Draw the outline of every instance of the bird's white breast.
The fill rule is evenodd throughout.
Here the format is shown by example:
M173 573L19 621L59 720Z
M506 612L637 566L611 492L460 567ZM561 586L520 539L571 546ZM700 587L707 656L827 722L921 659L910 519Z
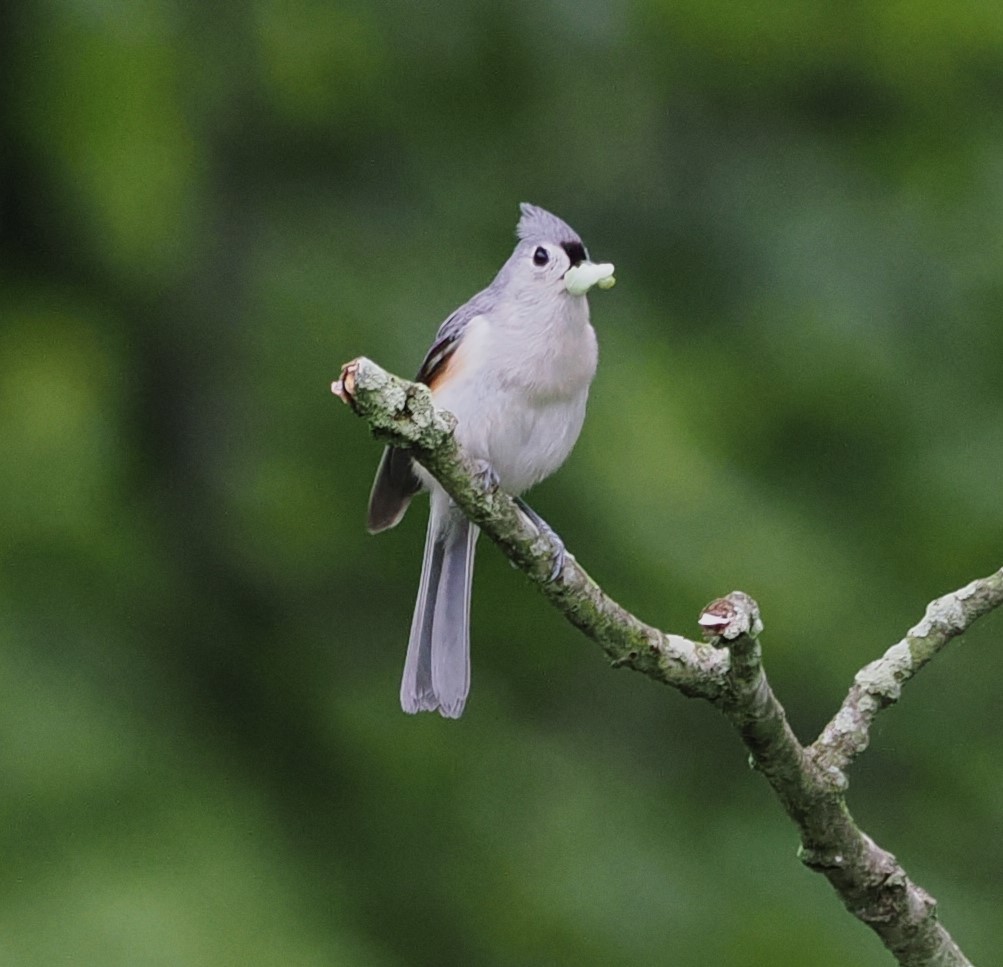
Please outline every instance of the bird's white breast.
M475 316L468 325L449 367L449 375L434 389L435 401L458 417L456 436L472 456L489 462L505 491L518 494L553 473L566 459L578 437L583 423L589 386L596 370L597 346L584 298L560 298L544 312L539 305L528 310L518 306L501 307L488 315Z

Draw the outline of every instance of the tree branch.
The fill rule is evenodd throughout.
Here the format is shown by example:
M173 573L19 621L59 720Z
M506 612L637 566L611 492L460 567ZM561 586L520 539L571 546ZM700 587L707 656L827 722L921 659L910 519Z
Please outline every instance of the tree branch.
M708 645L664 632L642 622L607 595L569 553L565 553L562 571L551 581L558 550L521 511L511 496L494 487L486 487L479 467L463 454L451 435L456 422L450 413L436 409L427 386L395 377L362 356L346 365L332 390L366 420L379 440L409 449L414 457L435 476L461 509L476 523L576 627L599 644L615 666L628 666L687 694L715 700L725 686L729 656Z
M873 929L905 967L971 967L938 918L934 898L910 880L896 859L857 827L846 805L847 768L867 744L870 726L878 712L898 699L902 684L979 617L1003 604L1003 570L932 602L923 620L881 658L861 670L837 714L809 748L800 745L763 670L759 640L762 624L756 602L738 590L709 604L698 621L709 642L701 643L648 626L611 599L568 552L556 576L552 572L560 557L549 536L536 528L507 493L484 485L480 468L463 453L453 437L455 418L435 407L427 387L395 377L363 357L348 364L331 390L367 421L377 438L407 449L438 480L454 500L574 625L598 643L615 666L628 666L687 694L707 699L721 709L741 735L754 766L764 775L801 834L801 861L827 877L850 912Z
M974 580L964 587L935 600L928 605L924 618L881 657L860 670L840 708L813 744L816 760L830 770L844 771L868 745L870 728L879 711L898 701L903 684L940 652L952 638L962 634L980 617L1003 604L1003 569L987 577Z

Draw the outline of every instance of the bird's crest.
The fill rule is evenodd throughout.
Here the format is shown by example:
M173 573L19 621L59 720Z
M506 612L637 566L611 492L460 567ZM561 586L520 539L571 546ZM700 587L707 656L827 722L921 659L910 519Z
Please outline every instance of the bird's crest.
M576 242L581 243L579 236L567 223L551 213L539 207L526 203L521 203L520 208L522 215L516 229L517 238L524 240L534 240L563 242Z

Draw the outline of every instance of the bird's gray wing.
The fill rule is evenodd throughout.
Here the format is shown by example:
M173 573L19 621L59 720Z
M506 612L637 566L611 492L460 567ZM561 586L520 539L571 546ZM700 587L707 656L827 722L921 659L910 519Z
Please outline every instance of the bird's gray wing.
M463 333L473 318L486 312L491 303L491 291L490 287L476 295L452 313L440 326L432 345L419 369L416 380L434 388L437 378L443 374L448 363L460 342Z
M421 490L421 483L414 470L411 458L407 451L388 446L384 451L373 484L368 504L367 529L374 534L395 526L402 518L413 496Z

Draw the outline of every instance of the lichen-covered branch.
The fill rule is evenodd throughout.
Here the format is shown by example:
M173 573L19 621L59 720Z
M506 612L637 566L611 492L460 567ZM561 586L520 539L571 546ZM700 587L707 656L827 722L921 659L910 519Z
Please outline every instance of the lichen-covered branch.
M731 649L732 663L729 684L718 703L738 730L750 752L751 763L764 774L784 808L799 828L801 839L800 858L810 868L825 875L851 913L874 930L901 964L911 967L962 967L971 965L937 917L935 900L909 878L897 860L858 828L844 801L849 782L844 772L819 755L816 747L803 748L790 729L783 709L770 688L762 664L758 635L763 627L754 600L737 591L705 608L699 624L716 632L718 643Z
M1003 568L988 577L972 581L963 588L934 600L928 605L924 618L881 657L860 670L840 708L812 746L817 761L834 771L844 771L868 745L871 726L878 712L897 701L903 684L942 650L951 639L965 632L975 620L1003 604Z
M731 656L727 688L716 702L738 731L749 751L752 764L764 775L777 792L789 814L800 827L804 824L805 781L809 776L804 750L787 722L786 713L770 687L761 660L761 647L758 639L763 627L757 603L744 592L736 591L707 605L698 622L715 645L728 650Z
M701 643L648 626L611 599L567 552L561 559L549 536L540 532L508 495L485 484L482 469L465 456L453 438L454 418L435 407L427 387L395 377L363 357L347 365L332 390L364 418L381 440L405 448L438 479L453 499L574 625L598 643L615 666L625 665L692 696L704 697L720 708L739 732L755 767L763 774L800 832L802 861L827 877L850 912L873 929L902 965L913 967L971 967L937 917L935 900L909 878L897 860L857 827L846 805L847 768L867 744L869 729L877 712L897 700L901 685L974 620L1003 603L1003 570L932 602L924 619L883 656L860 671L840 710L813 745L806 748L796 738L763 670L759 640L762 624L755 600L737 591L706 607L698 622L710 643Z
M439 481L456 503L574 625L598 643L615 665L631 667L686 694L715 700L723 689L729 662L728 655L706 644L663 632L642 622L607 595L570 554L566 552L560 573L552 580L557 551L548 536L541 534L508 494L484 484L484 473L461 452L452 435L455 422L451 415L434 407L428 387L393 376L363 356L346 365L331 390L367 420L374 433L385 442L407 448Z

